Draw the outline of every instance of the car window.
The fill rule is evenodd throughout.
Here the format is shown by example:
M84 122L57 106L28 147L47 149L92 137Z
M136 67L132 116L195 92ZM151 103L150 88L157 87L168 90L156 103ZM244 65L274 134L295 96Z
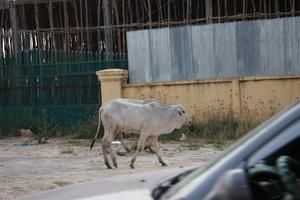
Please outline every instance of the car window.
M264 160L268 157L276 156L274 155L284 154L283 148L284 149L292 148L290 146L293 144L297 143L299 141L300 133L300 120L298 120L291 125L283 130L275 137L271 140L265 145L261 148L256 151L248 160L248 167L253 165L259 161ZM297 147L300 149L299 143L298 147L297 145L294 147ZM288 152L292 154L292 151ZM298 152L300 151L295 151Z
M286 128L278 135L272 139L260 149L258 149L254 155L250 157L245 173L247 174L249 187L253 199L299 199L300 195L300 187L299 183L300 177L300 158L299 154L300 150L300 119Z

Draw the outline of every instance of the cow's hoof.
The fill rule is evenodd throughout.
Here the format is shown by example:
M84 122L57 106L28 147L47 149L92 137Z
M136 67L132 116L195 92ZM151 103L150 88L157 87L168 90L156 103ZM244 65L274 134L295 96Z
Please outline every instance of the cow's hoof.
M166 163L161 163L161 166L165 167L168 166Z
M117 168L118 168L118 165L117 164L113 164L114 167Z
M113 168L109 165L111 164L106 163L105 164L107 168L107 169L111 169Z
M134 169L134 165L132 164L130 164L130 168L133 169Z

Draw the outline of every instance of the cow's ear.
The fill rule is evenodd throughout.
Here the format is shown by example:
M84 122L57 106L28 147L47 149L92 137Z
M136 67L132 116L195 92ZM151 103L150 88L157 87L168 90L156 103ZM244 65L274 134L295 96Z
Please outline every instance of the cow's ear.
M177 111L177 112L181 117L182 115L181 111Z

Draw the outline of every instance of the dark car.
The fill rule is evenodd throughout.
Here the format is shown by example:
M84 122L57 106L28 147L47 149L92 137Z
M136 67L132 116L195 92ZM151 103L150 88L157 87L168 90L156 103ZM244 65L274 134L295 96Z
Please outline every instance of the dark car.
M100 180L95 182L83 184L40 194L25 198L26 200L33 199L82 199L86 200L113 199L182 199L193 200L204 199L209 200L226 199L275 199L300 199L299 175L300 169L299 163L300 159L300 100L293 104L274 116L270 119L253 130L228 148L221 156L211 163L203 168L174 171L172 177L168 178L149 189L149 185L141 187L144 183L149 184L154 178L156 183L163 177L162 174L170 174L170 170L162 171L158 173L151 173L136 175L131 175Z

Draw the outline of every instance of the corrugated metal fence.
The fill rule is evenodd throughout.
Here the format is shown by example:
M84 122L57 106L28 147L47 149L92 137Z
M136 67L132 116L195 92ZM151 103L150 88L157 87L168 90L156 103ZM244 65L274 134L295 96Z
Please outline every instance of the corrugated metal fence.
M283 18L271 20L266 20L248 21L206 25L200 26L188 26L177 28L169 28L135 31L127 33L129 72L129 78L130 82L146 82L184 80L196 80L216 78L273 75L285 75L300 74L300 17L294 17L292 18Z

